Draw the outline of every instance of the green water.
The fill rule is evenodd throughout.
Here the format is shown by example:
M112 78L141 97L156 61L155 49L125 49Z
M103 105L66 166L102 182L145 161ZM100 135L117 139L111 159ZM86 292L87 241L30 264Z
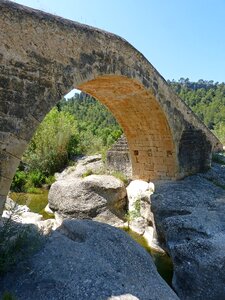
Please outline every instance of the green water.
M48 203L48 190L40 189L39 188L38 193L32 194L34 193L14 193L16 192L10 193L10 198L14 200L17 204L22 205L27 205L30 209L33 212L38 213L42 215L44 219L53 218L54 216L55 215L50 215L45 212L44 209Z
M153 249L148 246L147 242L143 236L141 236L135 232L127 228L123 228L132 238L149 252L156 266L158 272L165 281L171 286L172 286L173 266L171 258L165 253L160 252Z

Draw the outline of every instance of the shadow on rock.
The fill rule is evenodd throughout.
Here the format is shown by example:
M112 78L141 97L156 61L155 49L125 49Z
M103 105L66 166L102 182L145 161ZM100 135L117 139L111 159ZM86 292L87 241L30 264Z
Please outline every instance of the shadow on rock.
M31 224L23 224L13 221L11 217L7 219L3 217L0 222L0 278L5 276L9 272L13 271L16 265L18 265L23 262L25 267L25 263L30 256L34 255L37 251L41 249L46 239L42 233L35 225Z
M8 291L18 299L28 299L32 300L45 299L80 299L78 300L135 299L147 300L156 299L178 299L176 295L158 274L150 256L143 248L134 241L124 232L111 226L93 221L87 220L65 220L59 228L51 234L38 252L26 260L26 268L23 268L24 262L19 263L15 269L5 275L2 280L0 296L4 291Z

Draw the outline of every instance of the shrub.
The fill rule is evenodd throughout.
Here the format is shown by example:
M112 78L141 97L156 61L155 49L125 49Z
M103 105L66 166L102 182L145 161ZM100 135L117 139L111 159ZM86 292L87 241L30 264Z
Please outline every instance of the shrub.
M54 175L52 175L50 176L45 178L45 183L49 186L51 186L56 180Z
M16 299L10 292L6 291L7 292L4 292L2 299L3 300L16 300Z
M23 171L17 171L15 175L14 176L11 186L11 188L10 189L15 192L25 192L26 190L25 186L26 182L26 178L27 176L25 172Z
M23 161L28 165L29 165L30 171L39 172L46 176L53 175L56 171L61 171L63 167L67 164L70 157L76 153L77 137L76 121L74 117L67 112L59 111L54 107L39 126L29 145L29 146L23 157ZM41 179L36 177L32 179Z
M219 153L213 153L212 156L212 161L219 164L225 165L225 156L223 154Z
M223 122L218 123L215 127L213 131L215 135L219 138L223 145L225 145L225 121L221 121Z
M127 220L128 224L128 229L129 227L129 223L139 217L141 217L141 199L139 198L137 198L134 204L134 209L127 212L126 216L125 214L125 219Z
M27 178L26 187L27 189L33 187L41 187L44 182L45 184L45 176L39 171L35 171L31 172L27 174Z

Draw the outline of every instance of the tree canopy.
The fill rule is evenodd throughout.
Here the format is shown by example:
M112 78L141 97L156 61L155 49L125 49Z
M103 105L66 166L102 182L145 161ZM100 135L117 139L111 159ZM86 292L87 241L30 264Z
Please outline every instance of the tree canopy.
M222 143L225 143L225 83L220 83L212 81L213 80L208 81L200 79L196 82L192 82L187 78L182 78L177 81L173 80L168 82L172 88L186 103L198 116L205 124L210 129L215 133Z

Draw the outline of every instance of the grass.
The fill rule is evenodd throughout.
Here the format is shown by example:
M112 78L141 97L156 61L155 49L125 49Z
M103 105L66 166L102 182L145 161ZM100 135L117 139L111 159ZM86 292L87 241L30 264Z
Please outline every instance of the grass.
M118 179L119 179L123 182L124 182L125 185L128 185L129 181L128 179L122 172L118 171L114 171L110 174L113 176L117 178Z
M128 212L125 216L126 219L128 223L128 227L129 227L129 223L139 217L141 217L141 212L140 214L141 206L141 200L142 199L138 198L137 199L134 203L134 209L129 211Z
M216 180L212 180L213 184L214 184L219 187L225 190L225 184L223 184L219 182Z
M84 178L93 174L94 174L92 169L88 169L82 174L82 178Z
M6 291L5 291L3 295L2 300L16 300L16 299L10 292Z
M211 182L215 185L225 190L225 184L221 183L217 180L216 179L211 177L209 178L205 177L205 179L209 181L210 182Z

